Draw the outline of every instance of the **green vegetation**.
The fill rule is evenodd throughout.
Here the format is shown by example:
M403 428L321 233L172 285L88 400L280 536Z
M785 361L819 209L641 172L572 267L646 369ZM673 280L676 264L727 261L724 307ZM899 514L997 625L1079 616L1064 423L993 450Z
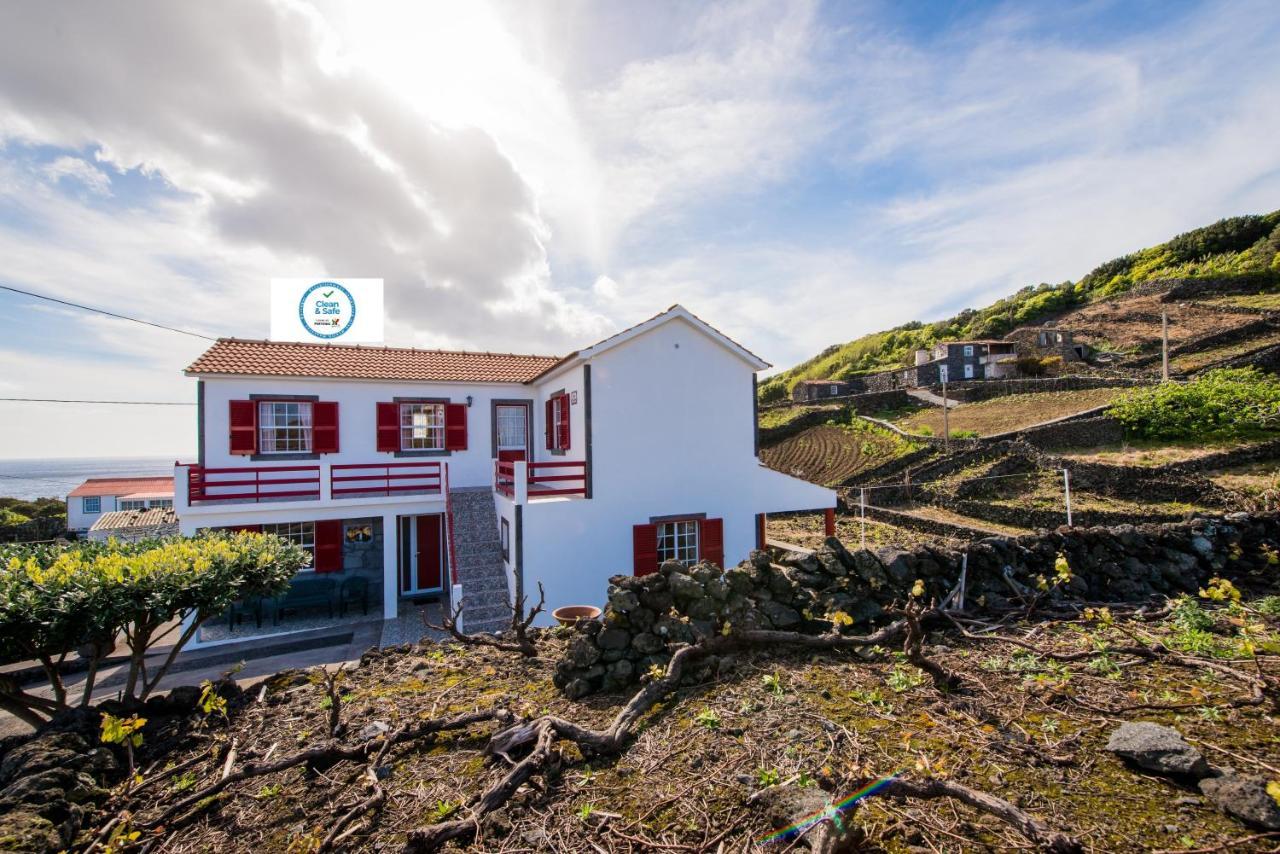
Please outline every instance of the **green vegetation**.
M1180 439L1214 437L1245 437L1280 428L1280 379L1252 368L1212 370L1185 385L1169 383L1128 393L1111 405L1110 413L1125 425L1126 430L1136 436L1151 439Z
M778 407L760 411L758 418L758 424L761 429L769 429L782 426L811 411L802 406L788 406L786 407Z
M50 682L51 698L28 694L12 682L0 686L0 707L34 724L73 705L58 666L77 650L90 661L78 705L90 703L98 666L114 649L117 636L123 636L130 657L124 696L145 699L157 686L178 653L204 621L225 611L233 601L243 596L270 595L282 592L293 575L310 561L310 555L301 548L275 536L251 533L210 533L195 537L125 543L84 542L58 545L0 544L0 662L38 661ZM171 653L158 667L145 656L160 641L172 643ZM188 617L189 621L175 636L161 627Z
M65 502L56 498L40 498L32 500L26 500L8 497L0 497L0 527L25 523L37 518L59 518L65 520L66 512Z
M951 318L931 323L912 322L887 331L873 333L844 344L832 345L808 361L769 379L759 387L762 401L781 399L797 381L805 379L843 379L908 365L914 351L944 340L998 338L1018 327L1039 322L1092 301L1117 295L1146 282L1174 278L1216 278L1260 274L1280 281L1280 210L1268 214L1234 217L1179 235L1168 242L1106 262L1075 282L1029 286L982 309L967 309Z

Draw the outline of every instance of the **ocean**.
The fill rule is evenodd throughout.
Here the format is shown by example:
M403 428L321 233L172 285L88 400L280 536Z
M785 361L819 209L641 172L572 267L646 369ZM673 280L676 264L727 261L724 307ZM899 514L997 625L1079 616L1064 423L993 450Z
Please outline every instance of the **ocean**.
M46 497L63 497L88 477L163 476L173 474L174 456L161 458L144 457L28 459L18 460L0 460L0 497L13 497L23 499Z

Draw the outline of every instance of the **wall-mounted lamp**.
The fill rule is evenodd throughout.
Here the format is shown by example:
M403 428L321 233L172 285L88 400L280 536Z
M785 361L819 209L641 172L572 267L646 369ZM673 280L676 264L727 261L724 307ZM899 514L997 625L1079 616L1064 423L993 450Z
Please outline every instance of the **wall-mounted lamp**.
M469 409L472 405L473 401L473 397L469 394L466 398L466 403Z

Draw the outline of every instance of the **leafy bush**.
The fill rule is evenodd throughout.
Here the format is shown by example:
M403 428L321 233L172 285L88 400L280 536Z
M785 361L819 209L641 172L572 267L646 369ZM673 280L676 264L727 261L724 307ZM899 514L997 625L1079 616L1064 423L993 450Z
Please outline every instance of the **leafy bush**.
M308 552L278 537L263 534L217 532L193 537L125 543L114 541L48 545L0 545L0 661L36 660L43 666L52 690L52 700L25 693L12 682L0 682L0 707L32 723L71 706L59 667L72 652L84 649L90 664L78 705L89 705L99 662L113 650L116 637L122 634L131 656L124 693L127 698L145 699L158 685L178 653L206 620L219 614L241 596L272 595L283 591L294 574L311 560ZM175 632L179 633L164 661L151 673L145 658L151 646ZM183 626L161 632L161 627L177 619Z
M1168 383L1128 393L1111 405L1110 414L1122 423L1130 434L1143 438L1168 439L1217 437L1228 438L1280 428L1280 379L1252 368L1213 370L1187 384Z

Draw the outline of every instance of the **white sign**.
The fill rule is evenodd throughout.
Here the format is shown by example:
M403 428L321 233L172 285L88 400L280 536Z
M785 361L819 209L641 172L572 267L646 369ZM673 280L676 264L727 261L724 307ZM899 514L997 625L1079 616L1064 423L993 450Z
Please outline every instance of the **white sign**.
M317 278L305 279L271 279L271 313L270 340L321 343L382 343L384 336L383 296L383 280L356 278L331 279Z

